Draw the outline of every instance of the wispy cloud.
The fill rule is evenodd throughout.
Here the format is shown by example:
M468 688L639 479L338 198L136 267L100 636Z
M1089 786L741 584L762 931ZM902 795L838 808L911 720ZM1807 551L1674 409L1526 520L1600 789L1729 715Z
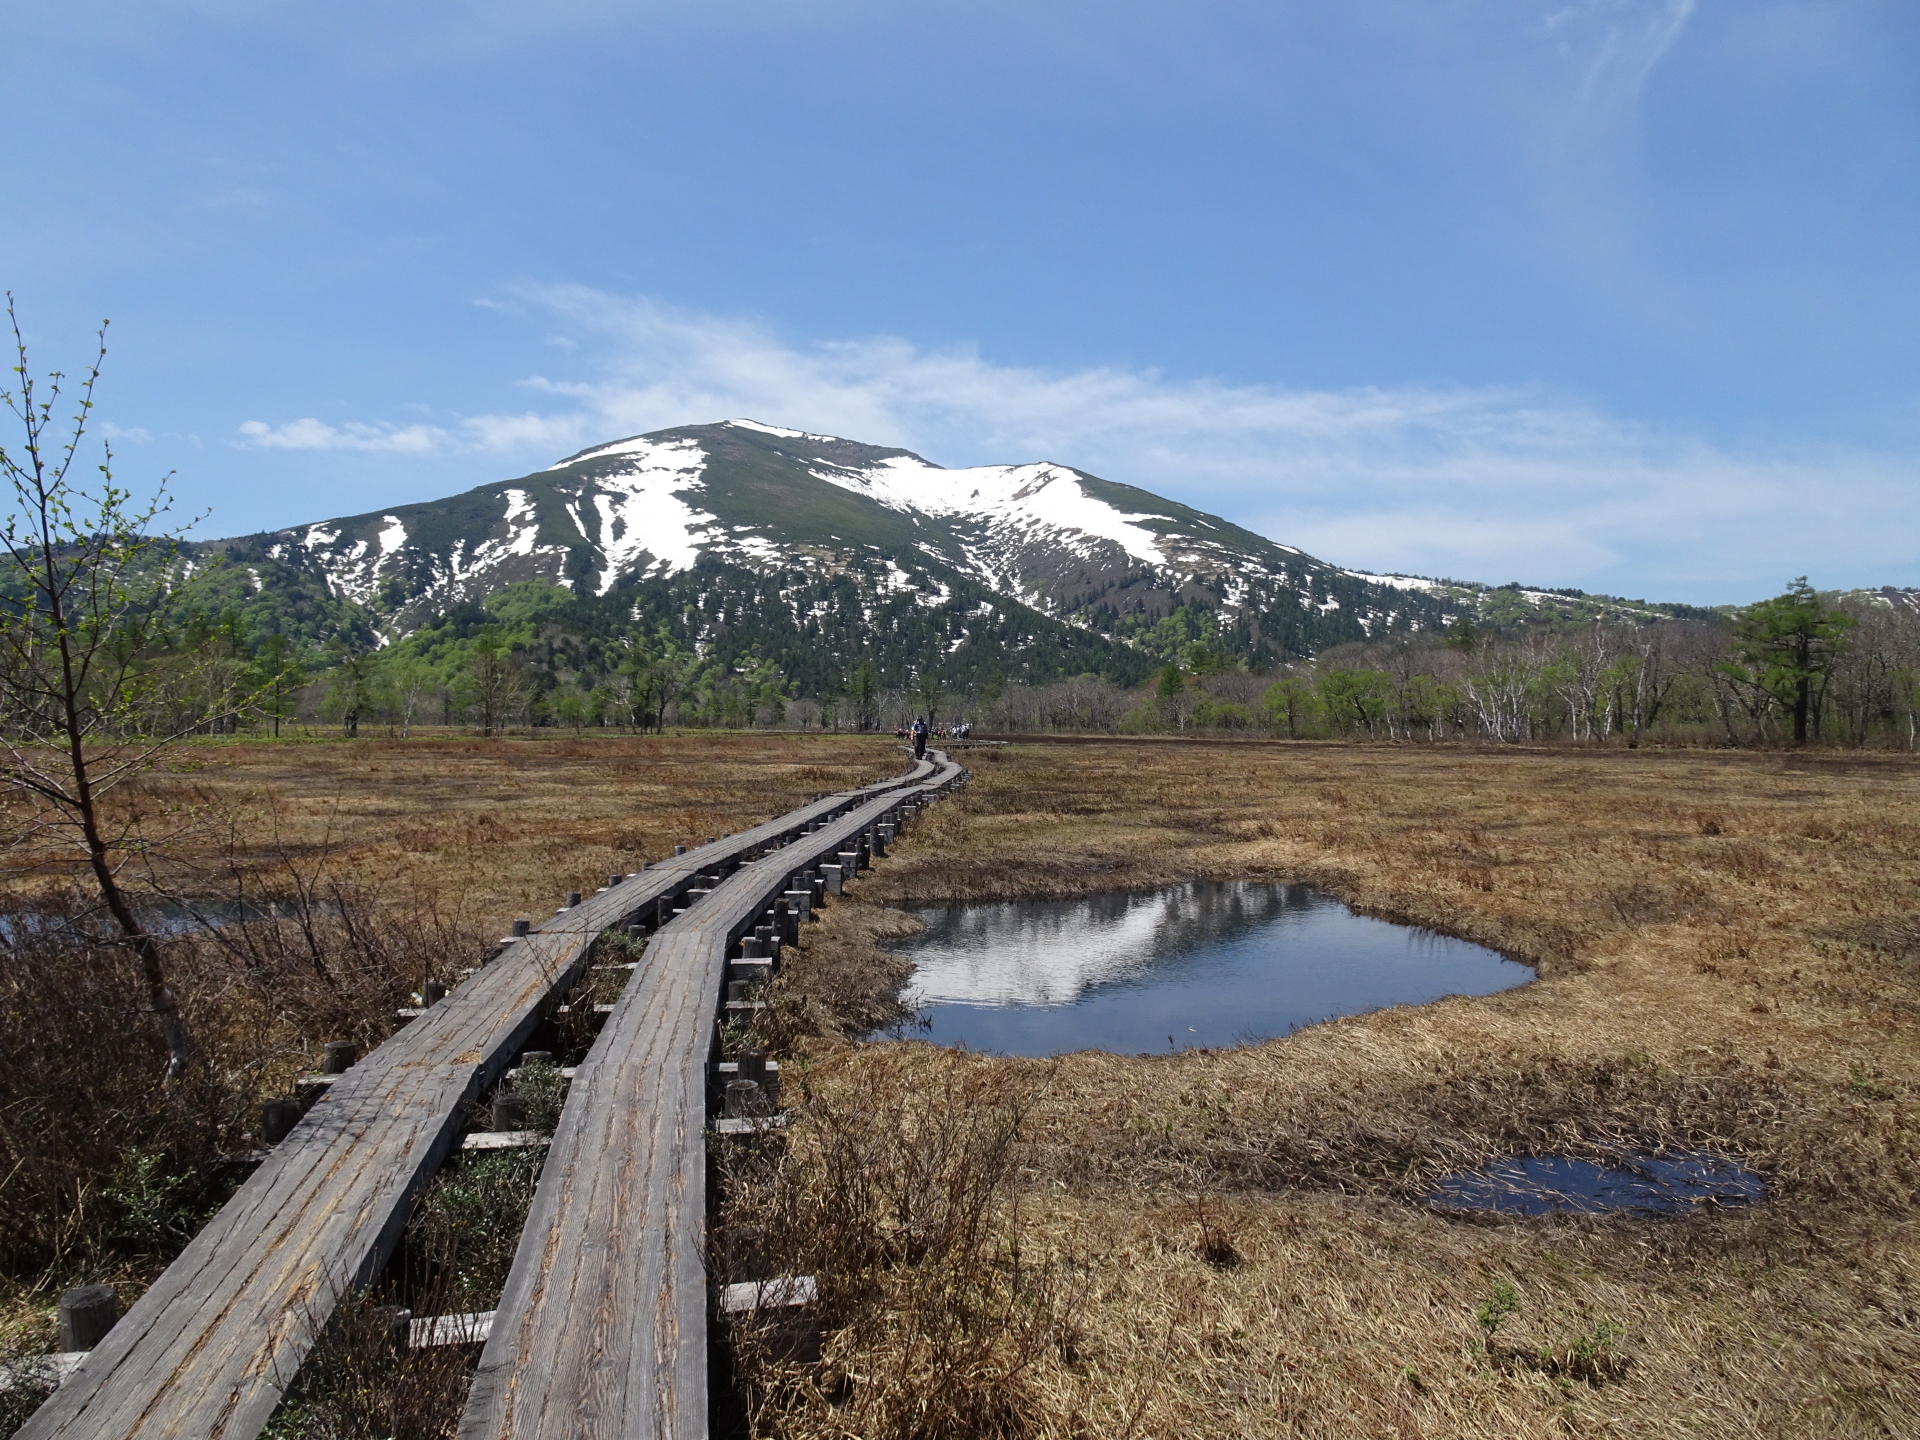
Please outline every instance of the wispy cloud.
M420 454L446 448L455 437L439 427L417 424L403 427L382 424L348 423L337 426L309 417L274 426L253 419L239 425L240 445L244 448L298 450L360 450Z
M516 302L575 338L585 378L533 377L524 383L543 403L519 413L473 415L442 426L327 425L315 420L243 427L243 443L294 448L453 450L537 465L589 444L663 427L739 416L913 449L945 465L1049 459L1166 494L1345 565L1499 581L1514 578L1693 600L1744 598L1806 571L1825 584L1915 580L1920 513L1908 457L1834 451L1749 454L1638 424L1533 389L1408 386L1329 391L1237 384L1108 367L1065 372L999 364L968 348L929 349L892 336L797 347L757 324L571 286L523 290Z
M1552 13L1545 24L1549 32L1563 37L1589 58L1580 97L1583 102L1615 110L1636 106L1650 75L1684 30L1696 7L1696 0L1585 0Z

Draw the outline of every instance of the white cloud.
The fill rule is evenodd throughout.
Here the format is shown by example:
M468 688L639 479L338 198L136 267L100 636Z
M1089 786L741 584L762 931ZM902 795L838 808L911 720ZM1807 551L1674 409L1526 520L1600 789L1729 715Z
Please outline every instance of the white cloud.
M276 427L253 419L239 425L242 448L305 450L328 450L339 449L423 453L443 448L451 437L438 427L419 424L402 427L356 423L334 426L308 416Z
M1911 583L1920 578L1920 509L1909 458L1840 450L1749 454L1635 424L1532 389L1401 386L1332 391L1188 380L1115 367L1062 372L993 363L969 348L925 349L893 336L795 347L759 325L575 287L544 287L517 297L576 338L589 379L532 378L526 385L550 404L536 411L468 417L449 427L328 426L313 420L242 427L248 443L306 448L456 449L541 465L586 446L657 428L737 417L915 450L945 465L1052 460L1173 497L1343 565L1495 581L1513 579L1698 601L1748 598L1805 571L1822 584Z

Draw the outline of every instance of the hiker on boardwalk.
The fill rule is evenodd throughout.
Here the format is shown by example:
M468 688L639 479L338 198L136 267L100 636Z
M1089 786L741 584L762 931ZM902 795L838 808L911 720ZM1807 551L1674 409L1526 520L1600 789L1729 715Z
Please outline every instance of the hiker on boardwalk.
M915 760L924 759L928 741L929 727L924 717L916 717L911 727Z

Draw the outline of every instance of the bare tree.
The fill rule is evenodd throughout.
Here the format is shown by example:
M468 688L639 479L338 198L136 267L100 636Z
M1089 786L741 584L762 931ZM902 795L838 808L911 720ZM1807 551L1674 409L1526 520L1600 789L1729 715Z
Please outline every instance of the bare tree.
M416 658L409 658L396 666L391 677L400 726L400 739L408 739L416 714L422 711L435 683L433 674L423 662Z
M5 554L0 602L0 781L28 802L28 826L13 842L32 862L44 863L47 849L83 858L109 915L138 962L169 1052L166 1080L182 1075L189 1055L188 1034L166 976L161 945L143 924L120 879L121 869L153 844L130 811L108 811L107 796L147 769L167 746L243 709L246 702L228 685L179 686L199 703L154 705L151 694L197 663L190 653L164 668L153 663L166 651L168 610L176 595L178 531L156 531L155 522L170 509L164 478L145 502L113 484L110 448L102 445L98 484L89 491L75 473L105 355L105 325L69 421L56 419L64 376L58 371L36 381L10 293L7 304L16 353L15 388L0 389L7 407L22 427L17 451L0 446L0 471L12 488L12 509L0 529Z

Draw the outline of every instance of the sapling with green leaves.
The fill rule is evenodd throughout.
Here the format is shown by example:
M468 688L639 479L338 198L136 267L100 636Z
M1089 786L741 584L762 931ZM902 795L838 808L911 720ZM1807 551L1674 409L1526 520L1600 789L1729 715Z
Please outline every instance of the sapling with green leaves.
M188 1033L166 976L162 946L144 925L120 877L127 864L148 857L158 840L143 824L137 807L109 807L111 794L149 769L165 750L245 709L251 698L230 684L197 683L206 652L169 643L190 566L181 559L178 530L159 524L171 509L166 476L144 500L114 484L110 446L100 445L96 482L88 483L82 457L106 351L104 322L95 358L71 401L75 414L60 417L64 375L35 376L10 292L7 298L16 362L0 396L19 427L14 445L0 444L0 474L11 488L0 543L0 782L23 806L9 842L23 869L78 859L83 863L120 938L136 959L168 1049L167 1082L183 1074L189 1057Z
M1476 1310L1476 1321L1485 1334L1489 1348L1503 1323L1520 1309L1520 1301L1516 1290L1510 1280L1502 1278L1495 1282L1487 1298Z

